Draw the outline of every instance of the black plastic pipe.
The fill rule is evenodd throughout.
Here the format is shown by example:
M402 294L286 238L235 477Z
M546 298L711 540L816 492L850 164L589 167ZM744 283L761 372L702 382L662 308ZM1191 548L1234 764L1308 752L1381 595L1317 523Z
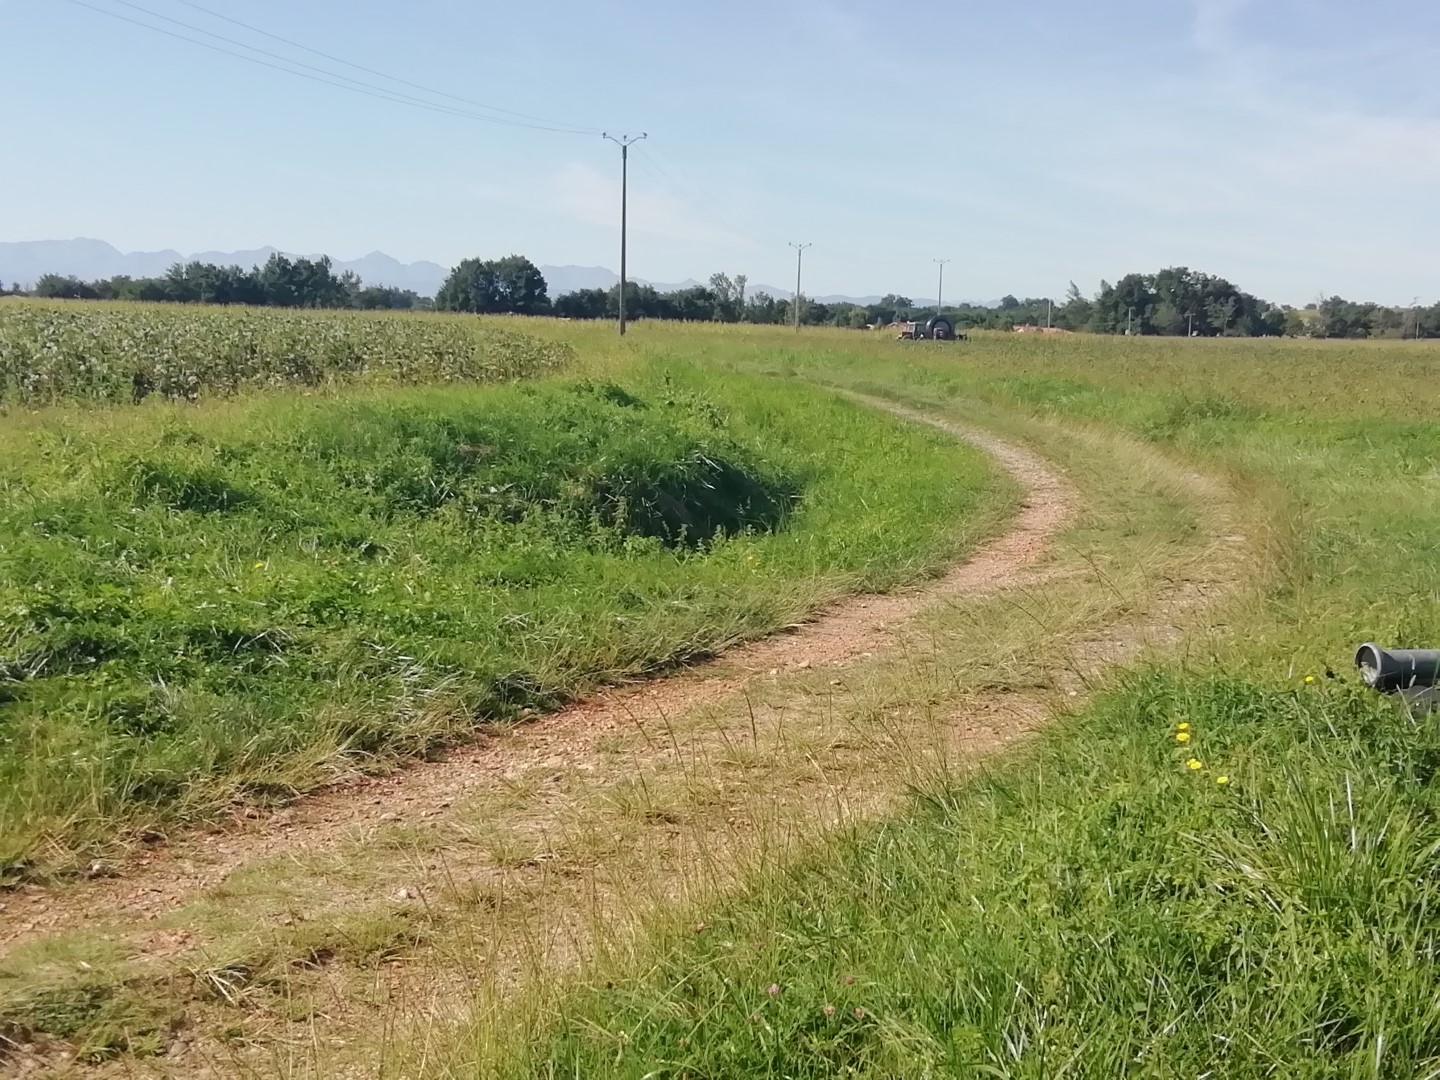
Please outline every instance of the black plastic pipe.
M1366 643L1357 650L1355 661L1366 684L1378 692L1391 693L1407 690L1431 688L1440 683L1440 649L1404 650L1388 650L1372 643Z

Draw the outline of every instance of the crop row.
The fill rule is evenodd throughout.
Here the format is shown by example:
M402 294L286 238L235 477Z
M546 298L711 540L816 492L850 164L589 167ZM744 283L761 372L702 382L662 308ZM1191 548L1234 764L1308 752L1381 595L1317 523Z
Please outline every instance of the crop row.
M137 402L152 395L184 400L260 387L368 380L406 384L460 381L495 382L536 375L568 364L571 348L460 316L185 307L153 307L131 304L6 302L0 303L0 404L45 405L68 400L91 402Z

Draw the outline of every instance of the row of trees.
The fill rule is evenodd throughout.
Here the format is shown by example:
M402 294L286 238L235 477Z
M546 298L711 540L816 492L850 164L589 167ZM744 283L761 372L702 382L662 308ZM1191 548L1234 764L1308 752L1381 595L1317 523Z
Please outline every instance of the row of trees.
M411 291L385 286L367 285L353 272L335 273L330 258L308 259L272 254L265 264L248 269L197 262L176 263L162 277L134 278L124 275L87 282L72 276L46 274L38 280L31 295L48 298L124 300L304 308L402 309L430 307L433 302Z
M1404 308L1354 302L1335 296L1298 308L1268 303L1241 290L1222 278L1179 267L1148 275L1130 274L1113 284L1103 281L1095 297L1086 298L1072 281L1063 302L1055 304L1046 298L1018 299L1009 295L995 306L961 305L945 309L959 328L1011 329L1019 325L1052 326L1078 332L1174 336L1280 336L1328 338L1400 337L1440 338L1440 302L1426 308ZM886 297L886 303L866 310L884 317L894 305L899 319L924 317L905 297Z
M1288 313L1295 334L1329 338L1397 337L1410 338L1440 338L1440 303L1425 307L1398 308L1369 303L1357 303L1333 296Z
M1130 274L1113 284L1103 281L1095 298L1086 300L1072 282L1061 312L1064 327L1095 332L1174 336L1278 336L1286 332L1286 313L1283 308L1257 299L1222 278L1181 267L1163 270L1155 274Z
M466 259L452 269L433 301L408 290L365 284L353 273L335 274L330 258L306 259L273 254L264 265L246 269L194 262L178 263L157 278L117 277L89 282L49 273L38 281L31 295L56 298L133 300L310 308L405 309L435 308L455 312L551 315L575 319L617 318L620 288L584 289L550 299L544 275L534 263L519 254L496 260ZM944 310L959 329L1008 329L1022 325L1049 325L1076 332L1185 336L1440 337L1440 302L1427 308L1399 308L1332 297L1298 308L1268 304L1219 277L1178 266L1150 274L1129 274L1086 298L1072 282L1063 302L1007 296L994 305L954 304ZM650 286L626 283L626 311L631 318L776 324L793 321L793 302L763 293L747 295L747 277L716 273L706 285L662 293ZM907 297L891 294L872 304L828 304L801 298L801 323L862 328L927 317L933 309L918 307Z

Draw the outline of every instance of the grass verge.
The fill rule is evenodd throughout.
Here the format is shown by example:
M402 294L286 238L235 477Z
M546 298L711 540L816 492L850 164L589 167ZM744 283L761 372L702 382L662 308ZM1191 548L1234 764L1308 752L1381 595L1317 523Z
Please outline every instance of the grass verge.
M238 800L280 800L353 771L374 771L463 735L477 724L552 706L598 683L632 678L783 626L850 590L887 588L939 568L1000 520L1008 494L974 450L802 387L656 361L609 380L556 380L524 386L397 390L17 417L5 432L0 549L0 871L15 878L86 856L123 834L212 816Z
M1126 431L1256 494L1232 527L1252 564L1239 569L1249 583L1184 651L1158 652L1030 749L979 778L932 775L897 818L816 845L792 867L759 869L734 899L659 918L649 944L600 963L578 986L550 997L520 1039L502 1039L479 1056L497 1074L621 1076L1167 1075L1418 1076L1440 1069L1434 874L1437 809L1435 726L1357 688L1346 670L1352 645L1368 636L1409 647L1440 641L1440 500L1436 500L1435 350L1424 346L1128 341L1029 342L981 335L970 350L918 351L819 335L807 347L749 351L739 337L710 347L729 362L972 412L978 403L1004 417Z

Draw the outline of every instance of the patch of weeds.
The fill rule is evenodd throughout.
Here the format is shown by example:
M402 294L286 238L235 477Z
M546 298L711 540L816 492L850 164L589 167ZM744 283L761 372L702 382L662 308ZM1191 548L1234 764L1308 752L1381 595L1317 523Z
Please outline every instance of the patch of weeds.
M77 1061L96 1063L126 1054L141 1057L162 1053L183 1020L183 1011L156 988L145 984L81 982L75 984L33 989L0 1005L0 1035L16 1043L30 1042L39 1036L62 1041L73 1048Z

